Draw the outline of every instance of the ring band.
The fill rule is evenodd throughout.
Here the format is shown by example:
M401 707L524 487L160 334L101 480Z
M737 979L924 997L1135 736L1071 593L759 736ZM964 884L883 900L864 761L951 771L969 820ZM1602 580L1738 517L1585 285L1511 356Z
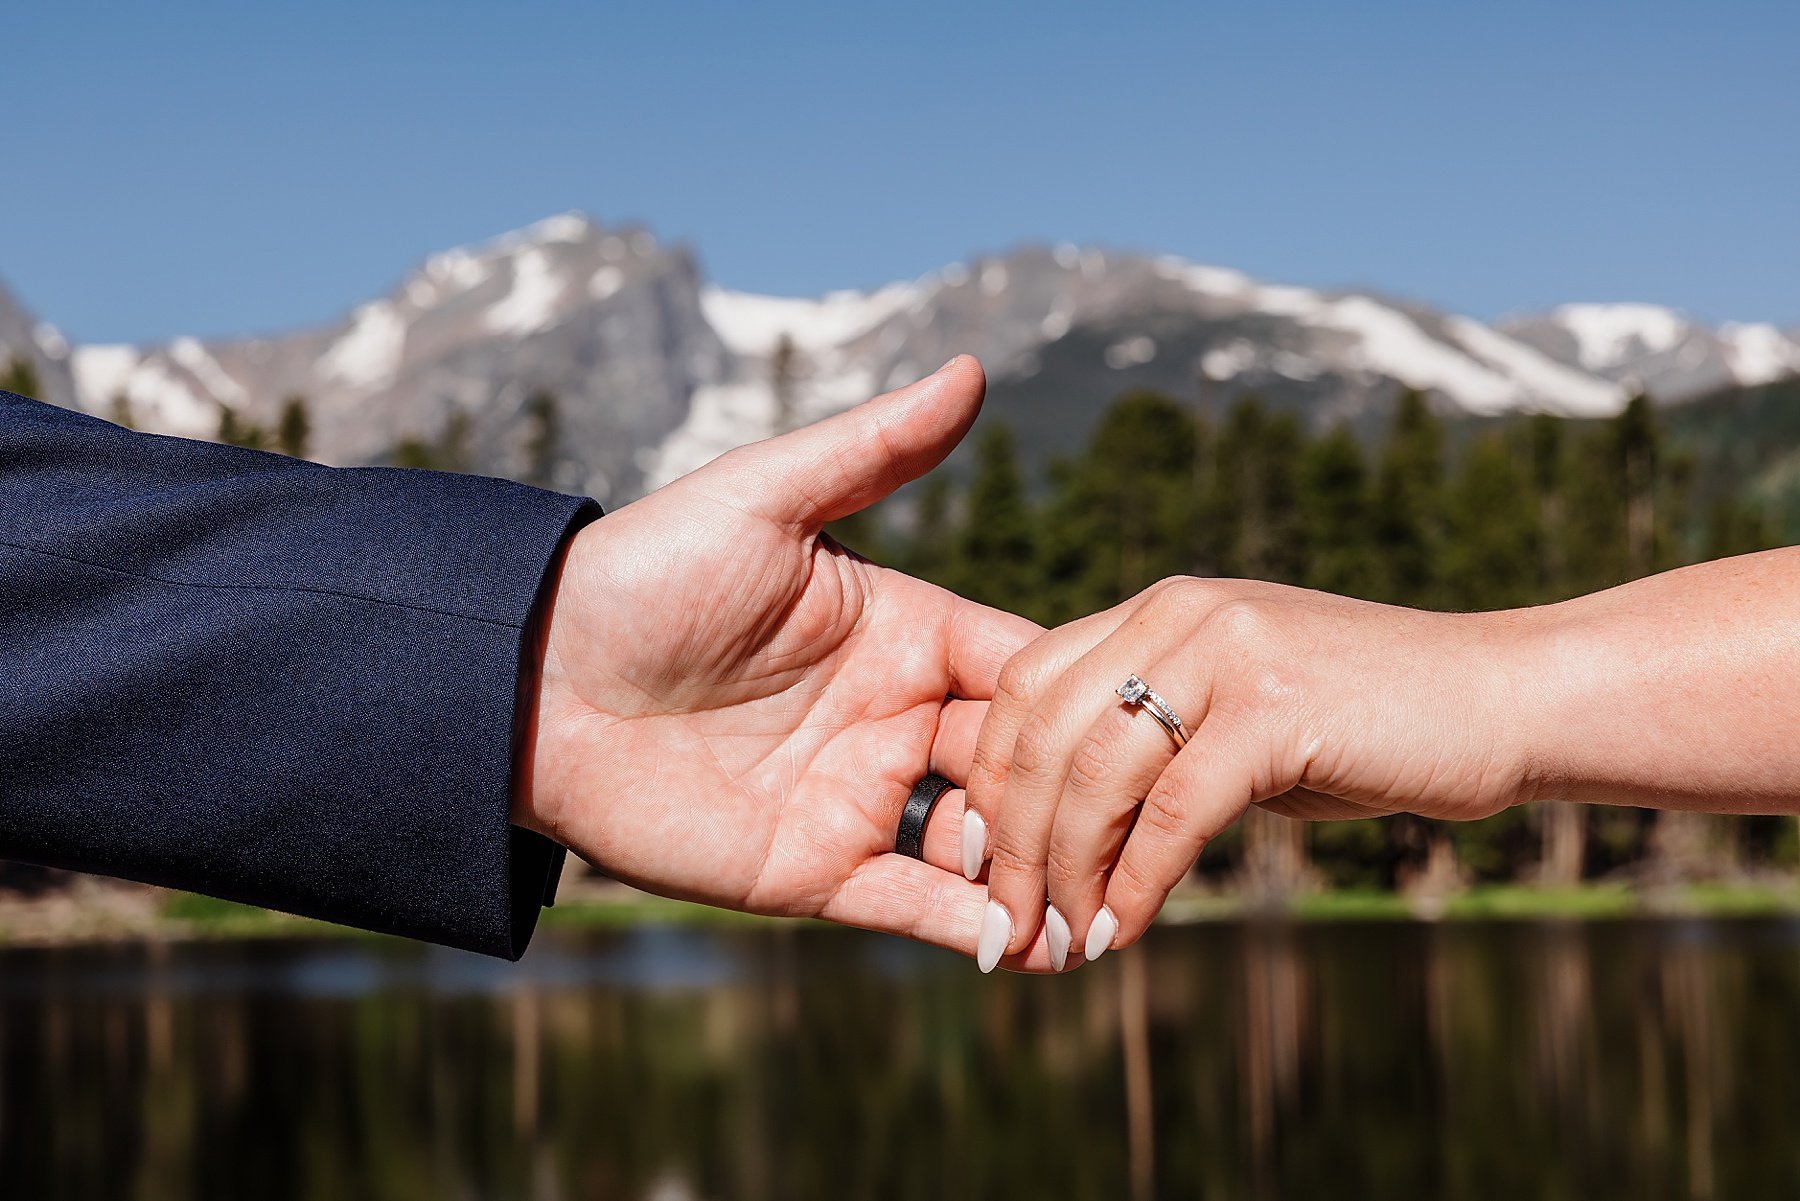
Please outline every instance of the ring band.
M924 857L924 831L934 806L944 793L953 787L951 781L939 775L931 774L920 780L914 787L901 814L895 844L895 852L921 861Z
M1138 676L1134 674L1116 689L1117 694L1129 705L1144 709L1170 734L1179 749L1188 743L1188 734L1180 718L1169 704L1154 691Z

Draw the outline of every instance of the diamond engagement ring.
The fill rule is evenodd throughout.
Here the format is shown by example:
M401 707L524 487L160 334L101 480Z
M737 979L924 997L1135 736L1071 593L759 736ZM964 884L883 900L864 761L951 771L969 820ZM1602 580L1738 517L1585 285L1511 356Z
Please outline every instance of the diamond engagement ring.
M1169 705L1139 677L1134 674L1116 689L1117 694L1129 705L1144 709L1170 734L1179 749L1187 744L1188 735L1179 717Z

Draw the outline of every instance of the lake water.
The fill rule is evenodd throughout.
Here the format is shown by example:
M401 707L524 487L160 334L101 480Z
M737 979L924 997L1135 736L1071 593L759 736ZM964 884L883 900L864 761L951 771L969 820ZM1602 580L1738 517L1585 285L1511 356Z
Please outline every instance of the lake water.
M968 962L879 937L812 928L663 928L584 934L546 931L520 966L382 941L236 943L0 953L0 1195L10 1198L761 1198L806 1201L843 1198L1775 1198L1800 1196L1800 922L1729 922L1215 925L1158 929L1144 945L1058 979L982 978Z

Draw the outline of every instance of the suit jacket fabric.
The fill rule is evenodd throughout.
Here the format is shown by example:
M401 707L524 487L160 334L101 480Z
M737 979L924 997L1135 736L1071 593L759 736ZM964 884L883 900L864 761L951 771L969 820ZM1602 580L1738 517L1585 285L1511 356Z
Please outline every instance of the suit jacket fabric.
M600 513L594 503L493 479L405 469L335 469L264 453L144 434L0 392L0 857L141 880L512 958L521 954L562 866L561 848L508 824L522 664L547 569L574 528Z

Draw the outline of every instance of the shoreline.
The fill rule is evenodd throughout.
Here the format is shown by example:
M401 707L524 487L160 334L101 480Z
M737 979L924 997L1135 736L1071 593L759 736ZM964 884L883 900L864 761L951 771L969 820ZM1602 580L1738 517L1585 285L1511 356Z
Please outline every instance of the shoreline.
M1800 916L1800 879L1737 882L1697 882L1653 890L1620 883L1593 883L1559 889L1515 884L1479 886L1441 897L1352 890L1303 893L1276 905L1257 904L1242 895L1193 891L1172 896L1157 921L1162 925L1261 920L1311 923L1389 921L1599 921L1644 918L1678 920ZM181 942L271 938L376 939L391 937L202 896L99 883L75 896L39 901L14 898L0 901L0 947L68 947L127 942ZM649 895L621 886L589 887L542 913L541 931L617 930L641 926L695 926L713 928L765 926L792 920L737 913Z

